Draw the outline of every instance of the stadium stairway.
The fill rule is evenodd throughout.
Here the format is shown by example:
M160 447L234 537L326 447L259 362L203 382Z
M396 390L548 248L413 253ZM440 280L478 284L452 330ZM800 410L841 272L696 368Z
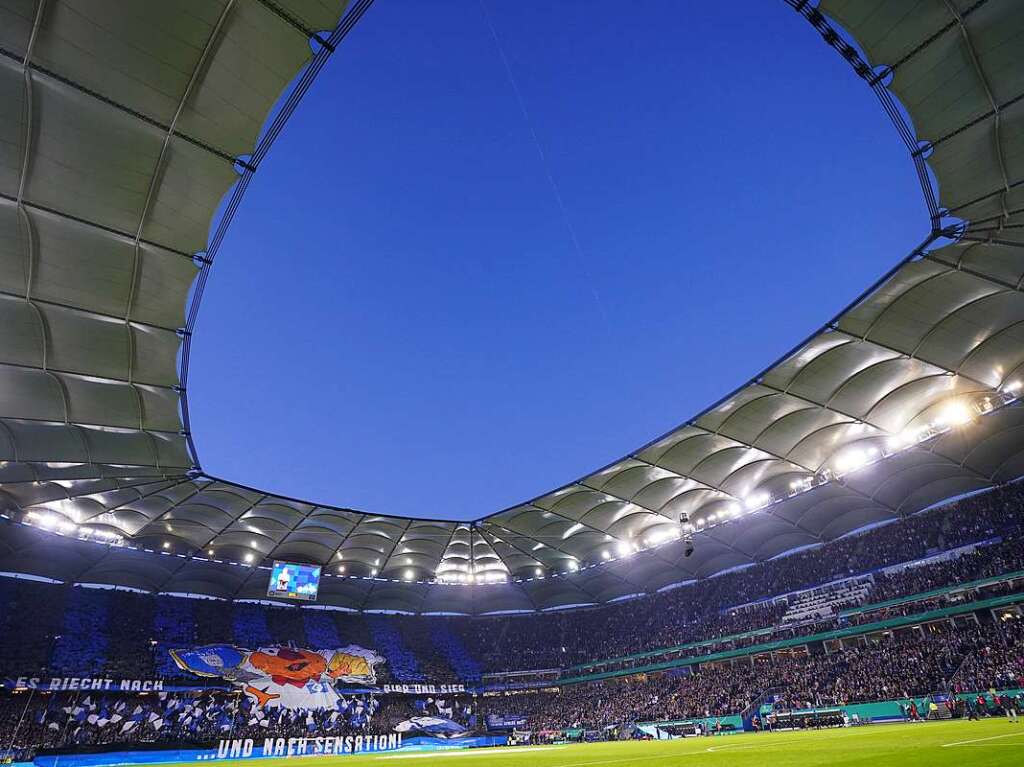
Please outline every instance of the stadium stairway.
M741 715L743 730L748 732L753 730L753 719L755 715L760 715L765 707L775 702L776 695L781 689L777 687L770 687L761 691L742 711Z

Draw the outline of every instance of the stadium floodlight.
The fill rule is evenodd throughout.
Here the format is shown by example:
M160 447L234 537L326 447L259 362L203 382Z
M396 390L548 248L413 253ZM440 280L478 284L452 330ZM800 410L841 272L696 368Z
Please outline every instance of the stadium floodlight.
M609 560L611 557L611 553L606 549L601 551L601 555L604 560Z
M937 420L940 425L953 427L965 425L972 420L972 414L970 409L963 402L958 401L947 404L942 410Z
M856 471L866 465L871 457L868 451L858 449L854 449L846 452L837 457L835 463L837 472L844 473Z
M250 552L245 554L244 559L245 563L252 563L254 560L254 555Z
M744 505L748 511L752 511L767 506L770 500L770 496L766 493L761 492L752 494L744 499Z
M407 569L404 574L405 580L410 581L414 579L414 571L410 569Z
M616 551L618 555L622 557L628 556L633 552L630 546L627 542L621 541L616 544Z

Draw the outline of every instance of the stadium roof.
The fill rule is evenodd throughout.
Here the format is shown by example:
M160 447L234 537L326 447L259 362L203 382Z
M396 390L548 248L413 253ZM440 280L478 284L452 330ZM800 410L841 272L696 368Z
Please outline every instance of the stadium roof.
M200 299L224 232L251 178L313 78L370 3L358 0L346 10L327 0L179 0L142 4L97 0L0 0L0 493L12 523L0 526L4 569L75 581L231 597L259 597L265 592L267 571L254 567L276 558L330 564L320 601L345 608L482 613L604 602L737 567L922 509L949 497L1016 478L1024 471L1024 411L1017 402L1024 371L1024 5L1011 0L825 0L819 5L789 0L795 22L817 31L879 98L918 172L932 220L922 222L922 240L859 299L775 364L683 425L608 466L533 500L468 523L428 519L445 509L425 505L422 520L372 514L286 498L210 477L199 467L187 414L188 355ZM685 536L693 534L697 551L684 557Z

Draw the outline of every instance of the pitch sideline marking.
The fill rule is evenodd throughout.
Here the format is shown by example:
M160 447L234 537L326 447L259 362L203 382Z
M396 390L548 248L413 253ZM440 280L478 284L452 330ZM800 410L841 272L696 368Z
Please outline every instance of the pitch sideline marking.
M810 742L809 738L791 738L776 740L765 738L757 742L729 743L711 746L705 749L705 751L714 753L723 749L734 748L763 748L778 745L803 742Z
M638 757L629 757L595 761L561 763L550 767L590 767L594 765L601 765L639 762L655 759L666 759L678 756L693 756L700 752L692 752L688 754L663 754ZM378 756L377 760L425 757L432 756L465 756L474 755L478 757L496 755L500 753L510 753L506 751L485 754L475 753L477 749L469 749L465 751L443 751L428 753L386 756ZM565 746L529 747L518 749L515 753L528 750L532 751L565 748Z
M443 756L465 756L472 755L481 756L480 749L452 750L446 750L442 750L409 754L383 755L377 756L376 760L395 759L404 759L423 758ZM497 755L516 754L526 751L539 751L554 750L567 748L563 745L555 745L551 746L531 746L506 748L487 753L490 755Z
M987 737L942 744L941 748L963 745L1012 737L1016 737L1024 735L1024 732L1017 732Z

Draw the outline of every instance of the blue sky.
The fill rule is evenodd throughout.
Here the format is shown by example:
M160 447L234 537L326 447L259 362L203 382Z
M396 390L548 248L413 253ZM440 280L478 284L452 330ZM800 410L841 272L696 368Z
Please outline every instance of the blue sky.
M808 25L781 2L691 3L590 1L541 4L488 0L485 5L530 119L525 118L479 0L379 0L322 71L252 183L210 277L193 344L189 390L194 434L205 471L280 493L374 512L474 519L549 490L623 455L684 421L754 374L831 316L922 239L929 225L907 153L869 89Z

